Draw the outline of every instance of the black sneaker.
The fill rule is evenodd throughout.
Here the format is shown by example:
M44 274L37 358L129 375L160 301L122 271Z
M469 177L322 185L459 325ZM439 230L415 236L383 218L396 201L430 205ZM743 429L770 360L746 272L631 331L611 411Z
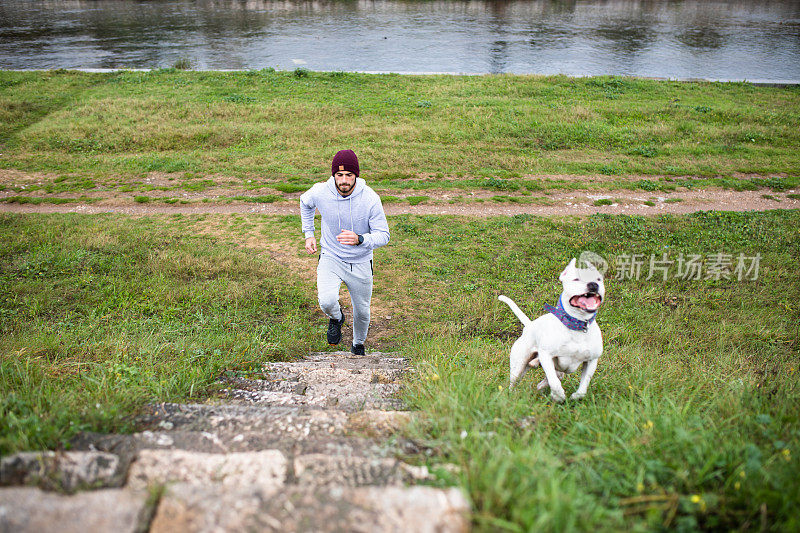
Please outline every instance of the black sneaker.
M342 316L341 320L330 319L328 328L327 333L327 341L330 345L334 345L338 344L341 340L341 328L345 321L345 316L342 310Z
M356 344L351 347L351 350L352 354L357 355L365 355L365 348L363 344Z

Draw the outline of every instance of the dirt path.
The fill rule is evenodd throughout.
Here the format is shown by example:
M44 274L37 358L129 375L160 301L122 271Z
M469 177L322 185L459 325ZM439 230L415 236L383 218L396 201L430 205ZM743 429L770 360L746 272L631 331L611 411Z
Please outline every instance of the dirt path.
M505 216L517 214L529 214L545 216L572 215L582 216L597 213L650 215L667 214L684 214L699 211L715 210L726 211L761 211L773 209L800 209L800 196L796 190L776 192L765 189L754 191L736 191L725 189L699 189L673 192L668 194L639 191L609 191L601 192L575 191L554 193L546 196L501 196L481 191L463 195L441 192L427 192L428 199L415 206L405 201L386 203L384 207L388 215L399 214L485 216ZM0 202L0 212L27 213L46 213L71 212L91 214L102 213L117 213L135 216L158 214L227 214L231 213L250 214L299 214L298 195L286 195L284 200L272 203L227 202L217 195L193 195L189 203L168 204L155 201L136 203L132 196L119 196L103 198L89 203L78 201L60 204ZM0 199L12 196L7 190L0 194ZM47 198L71 198L65 195L52 195Z
M0 531L60 532L289 531L338 531L467 532L469 504L459 489L439 489L418 484L436 479L426 468L399 461L398 456L412 457L423 453L414 442L401 438L386 440L412 418L396 396L403 375L410 371L407 360L376 352L358 358L344 352L313 354L298 362L266 363L261 376L226 378L218 401L201 404L157 404L140 420L143 430L131 435L82 434L73 441L73 452L28 452L1 459L0 471L0 517Z

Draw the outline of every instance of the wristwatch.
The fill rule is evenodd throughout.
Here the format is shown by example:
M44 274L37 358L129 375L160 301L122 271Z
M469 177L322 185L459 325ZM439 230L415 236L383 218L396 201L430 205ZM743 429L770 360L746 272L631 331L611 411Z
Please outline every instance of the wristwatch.
M358 236L358 240L357 245L361 245L364 241L364 236L359 234Z

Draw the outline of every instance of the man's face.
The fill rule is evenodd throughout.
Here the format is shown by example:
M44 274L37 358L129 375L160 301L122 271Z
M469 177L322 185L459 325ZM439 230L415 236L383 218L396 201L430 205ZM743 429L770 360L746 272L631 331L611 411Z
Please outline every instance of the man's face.
M352 191L356 181L356 176L354 173L347 171L339 171L334 174L335 183L337 188L342 196L348 196Z

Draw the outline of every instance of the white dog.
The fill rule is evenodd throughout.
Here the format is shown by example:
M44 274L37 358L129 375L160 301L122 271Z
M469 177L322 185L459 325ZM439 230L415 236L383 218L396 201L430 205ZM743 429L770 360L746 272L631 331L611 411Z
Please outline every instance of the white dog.
M524 325L523 333L515 342L510 353L510 384L511 388L522 377L529 367L541 366L547 377L538 384L539 390L549 385L553 401L564 402L565 395L560 379L566 373L573 373L582 365L582 372L578 389L570 398L579 400L586 395L589 383L594 373L603 350L601 331L594 319L604 297L605 291L602 274L592 265L578 269L574 257L559 277L563 286L557 307L545 306L546 313L532 322L515 303L504 295L500 295L499 299L507 304Z

